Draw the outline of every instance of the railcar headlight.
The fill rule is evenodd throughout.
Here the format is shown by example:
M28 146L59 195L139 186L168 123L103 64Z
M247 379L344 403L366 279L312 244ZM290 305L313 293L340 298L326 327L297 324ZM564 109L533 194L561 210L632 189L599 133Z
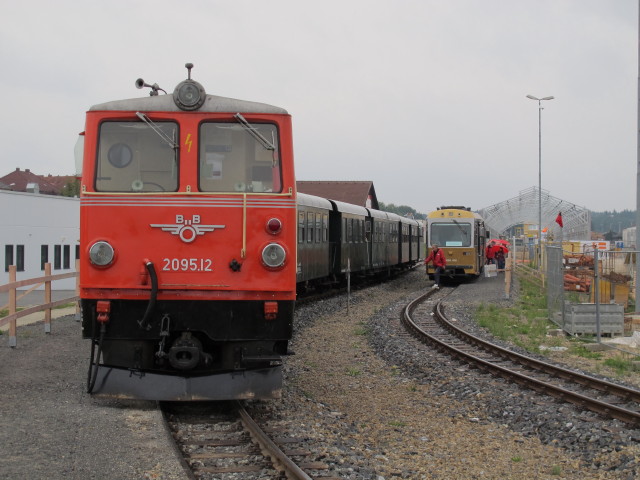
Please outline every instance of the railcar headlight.
M89 256L91 261L94 265L101 266L107 266L113 261L114 257L114 250L112 246L108 243L104 241L98 241L91 246L89 252Z
M264 248L262 252L262 259L265 265L270 268L278 268L283 266L286 259L286 253L283 247L276 243L271 243Z

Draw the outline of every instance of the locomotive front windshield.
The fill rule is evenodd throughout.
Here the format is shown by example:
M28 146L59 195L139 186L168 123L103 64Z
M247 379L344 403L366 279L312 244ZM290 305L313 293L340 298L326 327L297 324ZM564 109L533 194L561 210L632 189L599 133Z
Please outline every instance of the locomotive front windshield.
M207 122L200 126L199 165L199 191L214 192L252 192L257 193L281 191L281 183L277 128L272 124L262 124Z
M454 220L453 223L432 223L431 228L430 243L447 247L471 247L472 231L472 227L470 223L462 223Z
M160 122L151 124L139 122L104 122L100 128L96 175L96 191L109 192L132 192L136 193L147 192L177 191L178 186L178 171L177 167L178 155L175 145L178 138L178 125L174 122Z

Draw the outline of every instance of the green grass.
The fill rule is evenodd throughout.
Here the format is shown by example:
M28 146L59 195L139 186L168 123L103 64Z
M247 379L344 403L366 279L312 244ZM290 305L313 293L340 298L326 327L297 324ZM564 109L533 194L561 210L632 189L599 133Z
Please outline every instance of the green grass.
M551 470L551 475L556 476L558 476L562 474L562 470L561 466L555 465L557 466L553 466Z
M546 294L542 288L526 278L520 277L520 294L515 305L510 308L500 308L492 304L481 304L476 311L476 319L479 325L485 328L493 335L503 340L517 345L531 352L548 354L548 351L540 351L540 346L565 346L569 349L563 354L594 360L597 374L606 368L620 376L630 374L633 370L632 360L622 355L612 356L602 352L592 352L585 347L585 343L592 343L595 339L591 336L583 336L579 338L562 336L552 337L547 337L547 330L558 328L555 324L549 320L546 305Z
M503 340L511 342L530 351L538 351L538 347L546 337L547 330L553 325L547 318L546 296L541 293L539 287L532 282L522 278L520 286L522 292L516 306L509 308L500 308L494 305L481 304L476 311L476 318L480 326L486 328L495 336Z
M367 325L363 322L359 322L357 327L355 328L354 333L355 335L360 336L364 336L368 335L369 331L369 329Z
M609 358L604 360L603 364L615 370L618 375L624 375L632 370L632 365L631 360L623 358L623 357L619 355L615 357Z
M400 421L392 421L388 423L390 424L388 425L395 427L402 427L406 426L406 422Z

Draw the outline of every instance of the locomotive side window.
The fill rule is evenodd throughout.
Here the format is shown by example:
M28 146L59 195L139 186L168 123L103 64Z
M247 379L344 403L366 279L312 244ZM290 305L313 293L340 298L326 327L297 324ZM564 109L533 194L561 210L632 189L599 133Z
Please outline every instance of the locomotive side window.
M199 191L216 192L246 192L261 193L281 191L281 177L276 125L270 124L252 124L249 128L238 123L207 122L200 125L199 168ZM266 139L268 143L260 142L259 138ZM250 127L252 133L247 132Z
M430 241L431 244L437 244L442 246L461 247L469 247L471 244L471 232L472 234L471 224L459 222L451 223L432 223Z
M178 186L177 152L170 143L178 139L178 128L176 122L161 122L153 123L153 127L146 123L137 122L104 122L100 127L96 172L96 191L109 192L132 192L136 193L147 192L176 191Z

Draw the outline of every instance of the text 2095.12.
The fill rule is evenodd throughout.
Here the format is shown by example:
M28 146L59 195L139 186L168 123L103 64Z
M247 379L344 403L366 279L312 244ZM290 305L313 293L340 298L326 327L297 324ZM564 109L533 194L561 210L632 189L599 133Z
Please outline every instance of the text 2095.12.
M164 258L162 261L162 271L187 272L209 272L213 271L213 262L211 259L203 258Z

